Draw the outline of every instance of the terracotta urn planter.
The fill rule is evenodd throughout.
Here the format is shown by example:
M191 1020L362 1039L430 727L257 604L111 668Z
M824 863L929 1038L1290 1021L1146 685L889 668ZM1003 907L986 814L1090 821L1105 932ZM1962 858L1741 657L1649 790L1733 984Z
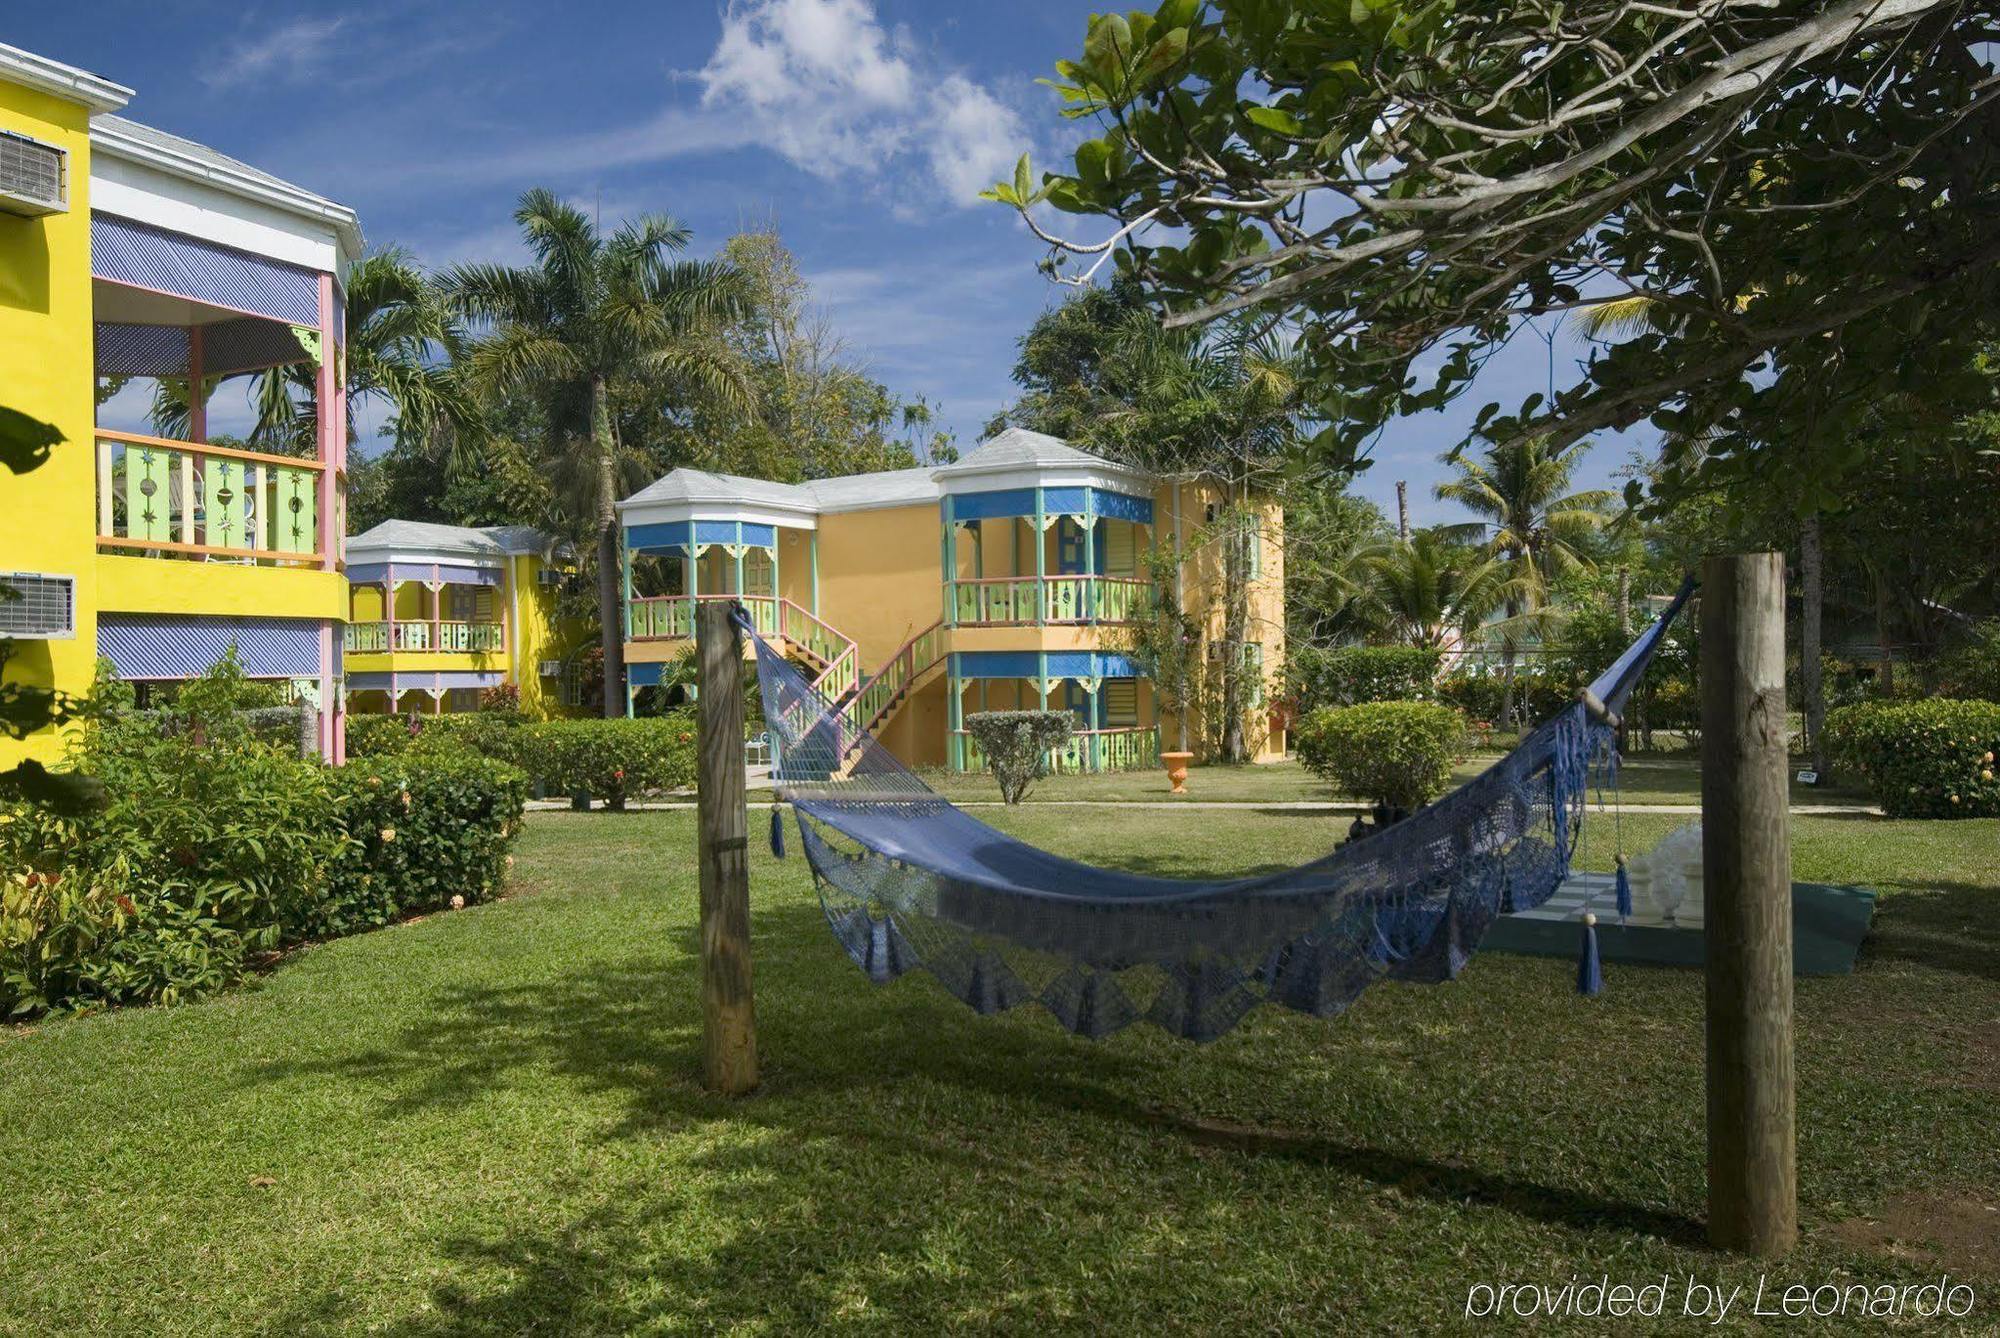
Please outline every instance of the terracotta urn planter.
M1167 751L1158 755L1172 784L1171 794L1186 794L1185 784L1193 753L1186 751Z

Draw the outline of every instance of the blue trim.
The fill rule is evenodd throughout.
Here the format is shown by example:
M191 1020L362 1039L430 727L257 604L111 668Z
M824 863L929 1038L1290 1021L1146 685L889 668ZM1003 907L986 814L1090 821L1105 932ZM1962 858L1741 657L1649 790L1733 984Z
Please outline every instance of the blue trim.
M1043 489L1043 503L1042 510L1044 514L1088 515L1091 489L1080 486Z
M114 282L141 287L314 329L319 328L318 276L314 271L257 256L156 227L105 214L91 214L91 268L94 276Z
M1152 525L1154 512L1152 499L1100 489L1094 490L1093 503L1095 515L1101 518L1122 520L1139 524Z
M395 689L400 694L423 689L484 688L497 686L504 682L504 674L493 671L419 671L399 670L394 673ZM390 691L392 674L388 671L367 671L346 676L347 691Z
M685 551L689 543L690 526L688 522L648 523L625 527L625 546L633 552Z
M130 680L186 679L200 676L224 658L232 643L246 676L258 678L318 678L321 621L305 619L111 615L99 617L97 654L110 660L121 677Z
M740 543L752 547L757 547L776 551L776 527L772 525L746 522L740 525Z
M397 582L439 580L449 584L495 587L502 585L502 573L497 569L458 565L401 562L392 564L380 563L354 564L347 567L346 578L350 585L379 583L392 574Z
M658 663L631 663L626 665L627 685L632 688L658 686L661 682L665 665Z
M1024 651L974 651L952 653L951 673L958 678L972 680L985 679L1086 678L1144 678L1144 674L1128 655L1099 651L1036 652Z
M949 518L954 522L983 519L1034 515L1036 511L1036 489L1028 488L975 493L951 494L953 507Z
M694 538L697 546L712 544L732 544L738 542L738 521L696 520L694 524Z

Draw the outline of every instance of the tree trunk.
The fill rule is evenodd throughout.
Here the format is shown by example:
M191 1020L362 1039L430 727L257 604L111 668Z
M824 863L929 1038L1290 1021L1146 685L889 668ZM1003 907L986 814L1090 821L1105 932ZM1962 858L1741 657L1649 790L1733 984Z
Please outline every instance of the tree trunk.
M1243 718L1246 696L1243 689L1247 650L1249 545L1255 538L1247 503L1239 503L1229 517L1225 558L1225 586L1223 683L1221 754L1225 762L1240 763L1248 760Z
M1516 706L1515 659L1516 648L1512 626L1502 634L1501 648L1503 683L1503 693L1499 725L1502 730L1513 729ZM1504 606L1504 615L1510 622L1519 616L1521 610L1517 602L1510 599Z
M1802 589L1801 634L1801 692L1806 743L1814 770L1824 776L1827 769L1823 732L1826 711L1822 665L1824 589L1824 567L1820 519L1816 512L1803 519L1800 536L1800 566Z
M1631 585L1629 568L1621 565L1617 571L1617 587L1616 614L1620 636L1629 639L1632 634L1631 606L1630 595Z
M1885 574L1877 572L1874 577L1876 612L1876 628L1880 661L1878 685L1881 696L1893 697L1895 688L1895 673L1891 635L1893 617L1892 596Z
M623 614L621 584L621 549L616 512L616 455L609 414L608 388L602 375L592 377L590 385L591 436L596 459L596 519L598 527L598 593L604 685L603 717L622 718L626 711L622 649Z

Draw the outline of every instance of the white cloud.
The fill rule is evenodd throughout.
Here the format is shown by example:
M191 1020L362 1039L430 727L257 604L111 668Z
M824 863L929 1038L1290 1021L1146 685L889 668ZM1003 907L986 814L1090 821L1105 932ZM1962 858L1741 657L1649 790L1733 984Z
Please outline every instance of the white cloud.
M276 77L301 78L316 70L329 55L328 44L346 24L346 18L323 19L301 18L242 39L222 51L213 64L202 67L199 77L211 89L232 88Z
M971 206L979 192L1005 173L1028 139L1019 114L991 90L958 71L932 68L905 34L884 29L869 0L741 0L724 14L721 40L698 74L704 111L729 118L766 146L808 172L830 179L856 176L887 185L913 173L952 206Z

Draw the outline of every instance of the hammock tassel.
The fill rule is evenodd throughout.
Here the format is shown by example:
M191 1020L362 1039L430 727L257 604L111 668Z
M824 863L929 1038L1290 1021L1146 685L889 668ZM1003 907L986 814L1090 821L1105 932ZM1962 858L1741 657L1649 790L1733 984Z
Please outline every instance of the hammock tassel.
M1578 966L1576 987L1579 994L1591 997L1599 995L1604 987L1594 913L1586 912L1582 919L1581 953Z
M1633 895L1625 855L1621 852L1616 859L1616 875L1615 884L1616 906L1621 922L1628 922L1633 912Z
M770 810L770 821L769 844L773 858L782 859L786 857L785 842L781 808L777 803L772 803Z

